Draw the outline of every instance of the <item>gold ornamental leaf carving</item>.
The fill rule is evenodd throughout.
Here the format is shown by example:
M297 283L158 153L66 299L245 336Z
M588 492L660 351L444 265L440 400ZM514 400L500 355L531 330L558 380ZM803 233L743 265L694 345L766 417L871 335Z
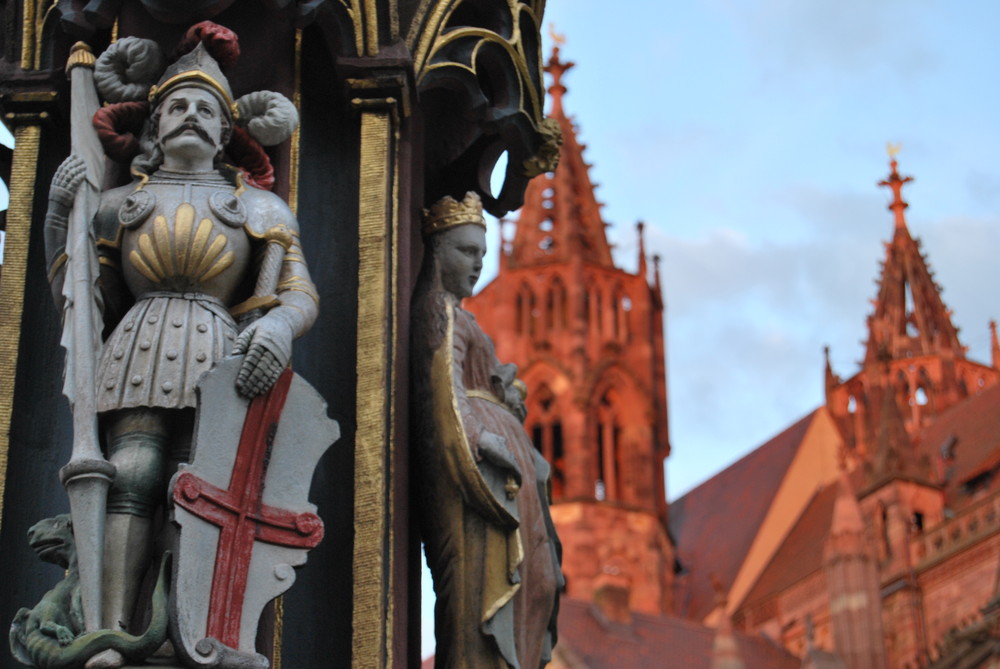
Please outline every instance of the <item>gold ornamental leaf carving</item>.
M454 122L445 122L429 128L429 132L439 140L427 155L427 181L432 201L441 196L475 190L482 196L485 210L499 216L520 206L530 174L553 165L551 133L544 126L544 94L540 28L545 4L543 0L424 0L414 15L405 37L412 54L418 91L445 116L454 111ZM491 175L505 152L507 160L501 186L493 193Z

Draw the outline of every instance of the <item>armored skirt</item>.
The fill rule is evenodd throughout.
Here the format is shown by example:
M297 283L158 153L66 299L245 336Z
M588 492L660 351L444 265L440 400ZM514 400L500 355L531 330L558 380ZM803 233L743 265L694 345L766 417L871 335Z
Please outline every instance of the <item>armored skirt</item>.
M231 350L236 333L236 324L220 300L204 294L194 293L152 292L141 297L122 319L104 345L98 369L97 411L104 412L137 407L153 407L175 409L196 406L195 388L201 375Z

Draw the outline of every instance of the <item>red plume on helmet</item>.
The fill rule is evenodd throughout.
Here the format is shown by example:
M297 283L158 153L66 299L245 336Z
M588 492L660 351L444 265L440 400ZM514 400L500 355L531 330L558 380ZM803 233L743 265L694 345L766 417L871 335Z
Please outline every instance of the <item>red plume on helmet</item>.
M209 54L218 62L219 66L225 69L234 66L240 55L240 49L236 33L225 27L210 21L203 21L190 27L175 49L172 60L173 61L190 52L200 43L204 45Z
M228 82L220 70L234 66L241 52L235 31L210 21L203 21L190 27L180 41L167 66L156 42L129 36L111 44L98 60L94 78L101 96L109 103L95 114L94 124L105 151L116 162L130 162L138 153L142 123L151 110L147 98L154 104L170 88L190 78L195 69L208 77L198 76L202 81L209 80L237 123L226 150L229 157L244 174L248 184L269 190L274 184L273 168L263 145L272 146L288 140L298 123L298 114L293 104L281 94L269 91L252 92L233 101Z

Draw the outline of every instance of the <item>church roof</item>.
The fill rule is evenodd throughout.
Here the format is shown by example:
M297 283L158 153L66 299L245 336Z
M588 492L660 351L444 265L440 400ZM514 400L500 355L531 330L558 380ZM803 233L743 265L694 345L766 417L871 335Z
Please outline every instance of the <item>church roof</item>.
M591 669L608 669L622 667L633 669L660 669L664 667L691 669L707 669L711 666L716 630L696 622L675 617L650 615L632 612L631 623L612 623L603 618L594 605L585 601L562 598L559 617L559 644L570 651L565 655L574 657L577 662L570 666ZM801 661L767 638L750 636L734 632L740 656L746 669L799 669Z
M951 459L941 468L948 471L946 489L949 494L949 505L959 509L968 498L962 487L977 477L1000 468L1000 384L989 388L947 411L920 434L920 446L932 461L938 461L946 451ZM835 482L826 485L817 491L747 595L742 608L747 608L802 581L822 568L824 559L820 548L831 531L839 484ZM853 480L860 483L861 471L855 469Z
M548 91L553 102L549 116L558 122L563 137L558 168L552 173L539 176L529 182L518 220L510 254L505 261L512 267L518 267L565 262L578 258L587 263L609 268L614 266L601 212L601 205L595 198L595 184L590 180L589 167L583 157L584 146L578 140L573 122L564 112L562 99L567 90L561 78L575 64L561 61L557 46L545 69L553 79Z
M680 590L677 606L679 615L702 621L713 609L716 597L712 582L713 575L726 589L732 585L780 486L816 414L813 412L670 505L670 529L678 547L678 557L682 565L691 571L682 577L688 581Z
M822 568L823 554L822 547L830 530L838 491L838 483L831 483L818 490L776 553L762 573L746 598L744 608L750 607L755 603L798 583Z
M983 475L1000 468L1000 385L993 385L947 411L920 434L921 447L932 462L943 462L941 467L950 506L961 507L968 494L962 487ZM984 485L997 486L997 481L985 476Z

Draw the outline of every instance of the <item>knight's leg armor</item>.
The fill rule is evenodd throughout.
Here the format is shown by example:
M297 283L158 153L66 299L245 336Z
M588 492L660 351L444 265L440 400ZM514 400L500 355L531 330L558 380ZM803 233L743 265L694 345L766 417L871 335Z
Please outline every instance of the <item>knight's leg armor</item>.
M118 469L108 497L104 569L103 627L110 629L126 629L131 618L137 596L151 552L153 513L165 496L166 464L169 438L167 414L162 410L138 408L119 411L112 419L107 434L108 458Z

